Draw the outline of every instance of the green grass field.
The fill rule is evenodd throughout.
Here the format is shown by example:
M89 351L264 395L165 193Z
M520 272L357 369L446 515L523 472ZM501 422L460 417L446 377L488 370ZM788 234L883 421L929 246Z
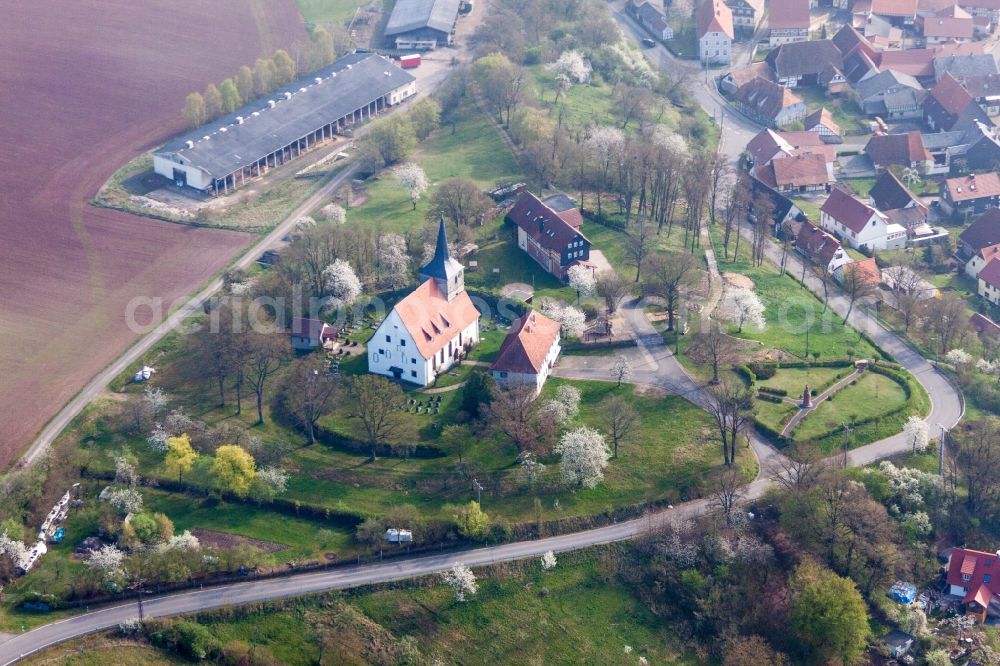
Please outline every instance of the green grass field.
M843 424L884 414L903 404L906 400L905 392L896 382L885 376L873 373L865 373L855 383L848 386L834 395L832 400L828 399L823 402L796 427L792 434L796 440L805 441L819 438L833 428Z
M780 432L785 424L797 410L796 406L787 402L775 403L764 400L757 400L754 406L754 414L758 421L770 427L775 431Z
M303 17L307 23L316 24L346 24L354 15L357 8L363 4L360 0L296 0Z
M418 583L308 597L246 609L202 614L196 618L223 645L255 645L259 656L269 651L278 662L292 666L317 664L428 663L467 664L636 664L642 656L650 663L689 666L702 663L685 651L683 642L673 636L666 622L652 614L616 576L615 568L622 546L611 546L558 555L557 567L544 572L537 559L477 571L479 590L464 603L455 603L452 593L432 577ZM190 663L142 642L100 633L47 650L25 663L83 666L126 662L134 665ZM400 658L407 636L424 658L416 662Z
M749 260L749 248L743 244L738 262L722 259L720 230L712 228L713 242L718 250L720 271L737 273L754 280L756 292L766 306L766 326L762 332L751 326L745 328L739 337L758 341L766 348L779 349L801 358L806 355L807 330L810 356L817 351L821 358L843 357L866 358L878 357L876 350L848 326L844 325L840 317L828 309L824 312L823 303L789 274L781 275L776 267L767 261L761 266L752 266ZM735 334L735 326L729 332Z
M758 386L776 389L785 390L791 398L799 397L806 385L819 392L832 385L838 379L853 371L853 368L846 367L842 368L814 367L810 368L779 368L775 376L767 380L758 380Z

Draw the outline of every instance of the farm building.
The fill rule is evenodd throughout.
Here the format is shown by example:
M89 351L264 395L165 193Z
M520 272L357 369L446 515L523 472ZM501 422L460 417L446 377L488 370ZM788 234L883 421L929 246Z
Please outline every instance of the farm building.
M212 194L224 193L332 139L346 128L369 119L416 94L415 78L384 57L373 54L357 53L344 57L332 65L269 95L267 99L259 99L224 117L174 139L154 154L154 171L180 185Z
M452 44L460 4L460 0L397 0L385 28L384 35L389 46L399 49L428 50Z

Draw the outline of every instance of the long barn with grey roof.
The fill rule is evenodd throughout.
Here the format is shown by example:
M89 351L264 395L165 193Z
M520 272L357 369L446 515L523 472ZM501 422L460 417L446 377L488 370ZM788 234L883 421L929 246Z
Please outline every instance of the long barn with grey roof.
M428 50L452 44L461 0L397 0L384 30L384 35L389 45L399 49Z
M181 186L188 186L211 194L224 193L332 139L346 128L369 119L416 94L415 78L384 57L368 53L348 55L329 66L251 103L232 113L176 138L154 153L154 171Z

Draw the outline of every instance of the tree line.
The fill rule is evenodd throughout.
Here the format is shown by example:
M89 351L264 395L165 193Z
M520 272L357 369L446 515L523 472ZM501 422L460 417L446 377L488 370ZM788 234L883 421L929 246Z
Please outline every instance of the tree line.
M193 129L234 111L244 105L294 81L298 75L314 71L333 63L338 56L346 52L348 44L346 34L334 27L334 35L326 28L320 26L313 29L308 42L304 47L293 49L294 57L285 50L278 48L270 58L258 58L253 67L243 65L234 76L225 79L219 84L210 83L203 92L193 92L187 95L181 114L188 127Z

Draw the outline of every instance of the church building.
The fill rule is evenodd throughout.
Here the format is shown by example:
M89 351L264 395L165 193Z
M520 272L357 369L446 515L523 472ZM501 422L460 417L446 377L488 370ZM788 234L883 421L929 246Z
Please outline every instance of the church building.
M443 217L440 222L434 257L419 272L420 285L393 307L368 343L369 372L423 386L430 386L439 375L451 368L461 356L480 341L479 313L464 287L464 267L450 255Z

